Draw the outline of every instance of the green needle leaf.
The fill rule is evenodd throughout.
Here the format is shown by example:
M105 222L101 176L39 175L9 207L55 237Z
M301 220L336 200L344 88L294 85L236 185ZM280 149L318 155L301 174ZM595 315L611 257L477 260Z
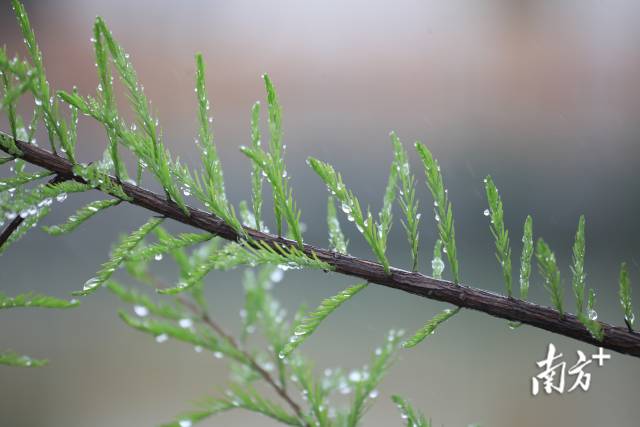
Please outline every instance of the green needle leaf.
M415 145L423 163L427 180L427 184L432 194L434 201L434 206L435 218L438 228L440 238L444 245L443 250L447 255L455 284L459 284L459 270L456 247L454 223L451 204L448 200L447 191L444 186L439 164L425 145L417 142Z
M490 214L491 224L490 228L495 240L496 250L496 257L502 269L505 286L508 297L512 297L512 275L511 252L508 231L504 224L504 220L503 205L498 191L491 177L487 176L484 181L485 185L486 193L489 205L489 211L485 211L485 215Z
M624 314L625 322L630 330L632 330L635 320L635 316L633 311L631 295L631 283L630 281L626 263L622 262L620 270L619 283L619 291L620 301Z
M460 311L460 307L453 309L447 309L443 311L435 316L424 325L421 329L416 332L414 336L409 339L401 345L405 348L410 348L415 346L425 339L428 336L434 333L437 328L444 322L455 315Z
M537 242L536 255L538 262L539 271L545 282L544 285L546 289L550 292L553 306L563 315L564 314L563 305L563 290L561 286L560 272L557 266L555 255L541 237Z
M334 200L332 196L329 195L327 209L327 219L329 234L330 247L336 251L343 254L347 254L347 247L348 243L345 238L340 226L336 211Z
M52 235L56 236L71 232L74 230L87 220L101 211L120 203L120 200L116 199L109 200L101 200L92 202L78 210L74 215L70 216L64 224L46 227L48 226L43 227L44 231Z
M431 427L431 422L427 420L423 414L419 412L415 411L408 401L400 396L394 394L391 398L392 400L397 406L401 413L402 417L405 421L407 427Z
M20 355L11 351L0 353L0 365L3 365L15 367L41 367L47 364L48 362L47 360L35 359L25 355Z
M412 271L417 271L418 263L419 237L419 222L421 215L418 211L418 202L416 198L415 183L415 176L411 173L408 159L408 155L395 133L391 132L390 136L394 147L394 162L397 174L400 179L400 205L405 218L402 223L411 249L412 265Z
M138 244L143 240L146 235L162 222L163 218L152 218L137 230L125 238L116 246L112 252L111 257L102 267L94 277L90 279L85 283L82 291L78 291L71 293L74 295L87 295L95 291L105 283L112 275L115 271L124 261L131 251L135 249Z
M0 309L23 307L33 308L37 307L41 308L62 309L77 307L80 304L78 300L73 299L69 301L41 294L29 292L29 293L20 294L14 297L8 297L1 293L0 294Z
M573 248L573 265L571 266L572 276L572 286L576 301L576 315L579 317L584 314L585 286L585 280L586 276L584 270L585 244L585 221L584 216L580 216L578 227L575 237L575 240Z
M323 300L316 310L310 313L301 321L297 324L294 330L293 335L278 356L282 359L287 357L319 327L320 323L345 302L365 288L368 284L364 283L347 288L336 295L327 299Z
M533 252L532 217L528 215L525 221L522 241L523 245L521 256L520 277L520 298L524 301L528 295L530 274L531 272L531 260Z

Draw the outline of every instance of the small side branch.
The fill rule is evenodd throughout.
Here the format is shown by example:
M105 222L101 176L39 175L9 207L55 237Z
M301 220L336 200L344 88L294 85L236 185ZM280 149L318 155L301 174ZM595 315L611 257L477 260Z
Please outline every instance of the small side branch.
M331 266L335 272L359 278L369 282L400 290L423 297L450 303L460 307L480 311L495 317L526 324L584 342L640 358L640 333L631 331L626 327L620 327L602 323L605 338L601 341L596 340L575 316L568 314L561 315L557 310L532 303L503 296L479 289L453 283L445 280L431 278L422 274L391 267L387 273L382 265L378 263L305 244L300 249L310 256L314 255ZM227 240L236 241L242 238L232 227L219 218L209 213L193 208L188 208L188 214L159 194L125 182L121 184L131 203L174 220L217 235ZM26 161L55 173L62 178L85 182L79 177L73 175L71 162L39 147L20 141L15 142L22 153L18 156ZM297 242L245 227L246 234L252 239L274 246L299 247ZM115 182L117 178L110 177Z

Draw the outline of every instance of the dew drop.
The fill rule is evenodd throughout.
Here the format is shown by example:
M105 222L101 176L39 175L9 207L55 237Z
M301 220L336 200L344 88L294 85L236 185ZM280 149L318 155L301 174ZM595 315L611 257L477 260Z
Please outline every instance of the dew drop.
M178 422L179 426L180 427L191 427L192 425L192 424L191 420L187 419L183 419Z
M588 316L590 320L594 321L597 320L598 316L597 312L595 310L591 309L588 312Z
M214 357L217 359L222 359L224 356L222 352L217 351L213 353Z
M154 259L157 261L159 261L163 259L163 254L159 253L154 256Z
M163 334L160 334L155 337L155 341L158 343L162 343L166 342L169 338L169 336L165 333L161 333Z
M99 286L100 282L98 278L94 277L86 281L83 287L84 292L85 291L88 291L93 289Z
M184 319L180 319L179 322L178 321L180 327L186 329L191 328L193 325L193 321L189 318L182 318Z
M483 212L483 215L488 217L490 215L490 211L489 209L485 209Z
M56 201L60 202L64 202L65 201L67 197L67 193L61 193L56 196Z
M373 389L369 394L369 398L374 399L378 397L379 393L377 389Z
M282 269L278 268L277 267L270 275L270 280L275 283L277 283L279 282L283 279L284 275L284 271Z
M140 317L144 317L148 315L149 313L149 311L147 307L140 305L135 305L133 308L135 314Z

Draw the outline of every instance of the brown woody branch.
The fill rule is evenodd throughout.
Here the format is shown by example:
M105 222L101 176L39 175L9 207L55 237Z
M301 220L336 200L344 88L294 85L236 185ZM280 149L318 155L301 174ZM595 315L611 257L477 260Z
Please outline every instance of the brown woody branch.
M356 277L369 282L400 290L431 299L450 303L460 307L476 310L499 318L523 323L584 342L640 358L640 333L630 331L626 328L603 323L604 338L601 342L595 339L575 316L570 314L561 315L556 310L529 302L503 296L487 291L453 283L445 280L431 278L420 273L393 268L388 275L378 263L305 244L302 249L308 255L315 254L319 259L329 264L335 272ZM185 214L176 204L153 192L129 183L121 183L125 193L131 198L130 203L191 226L217 235L228 240L237 241L240 237L234 229L218 217L198 209L188 208L189 214ZM57 174L61 177L83 182L82 178L73 175L71 162L37 146L16 140L16 145L23 152L18 157ZM296 246L296 242L249 228L245 228L246 233L253 239L273 245ZM0 132L5 137L11 137Z

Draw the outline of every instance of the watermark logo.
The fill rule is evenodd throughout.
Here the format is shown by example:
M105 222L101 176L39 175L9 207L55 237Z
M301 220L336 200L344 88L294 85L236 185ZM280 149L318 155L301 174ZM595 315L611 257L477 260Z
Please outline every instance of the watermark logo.
M600 347L597 353L593 354L588 359L585 353L579 350L577 352L577 362L567 369L567 363L563 359L563 353L557 353L555 344L549 343L546 358L537 362L537 366L543 370L540 373L532 378L532 394L535 396L539 394L541 389L547 394L555 392L562 394L565 392L565 386L568 386L566 379L567 375L573 378L573 384L567 389L568 394L580 387L584 391L588 391L591 383L591 374L585 370L592 362L596 361L598 367L603 366L605 360L611 359L611 355L604 352L604 348Z

